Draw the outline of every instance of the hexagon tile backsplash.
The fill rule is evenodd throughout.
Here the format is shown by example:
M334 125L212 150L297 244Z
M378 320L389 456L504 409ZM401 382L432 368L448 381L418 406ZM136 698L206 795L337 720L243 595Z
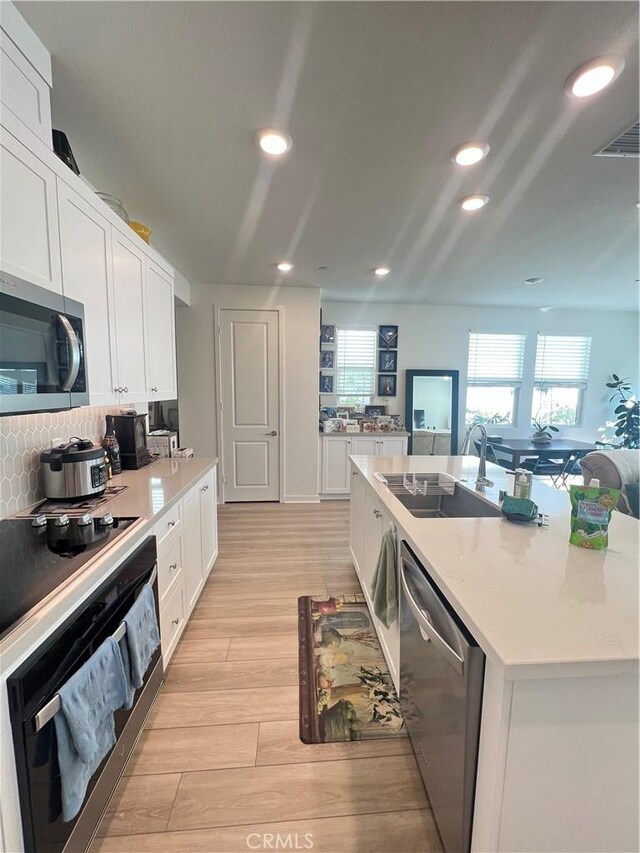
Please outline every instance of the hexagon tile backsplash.
M83 407L64 412L21 415L0 418L0 518L10 515L37 501L43 497L40 480L40 468L39 453L54 443L65 442L74 436L91 439L95 444L101 441L105 431L105 414L117 414L119 409L112 407Z

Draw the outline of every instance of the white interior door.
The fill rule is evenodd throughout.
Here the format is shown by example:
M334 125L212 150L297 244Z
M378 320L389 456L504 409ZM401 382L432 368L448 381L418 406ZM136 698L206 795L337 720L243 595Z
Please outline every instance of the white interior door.
M225 501L277 501L280 496L279 350L279 320L277 311L221 309L219 323L222 420L222 469Z

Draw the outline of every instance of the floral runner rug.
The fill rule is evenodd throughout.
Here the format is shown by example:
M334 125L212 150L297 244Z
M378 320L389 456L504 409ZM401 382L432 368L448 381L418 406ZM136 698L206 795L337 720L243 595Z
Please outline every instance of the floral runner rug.
M363 596L349 595L320 600L307 596L298 598L300 713L300 738L305 744L407 736L399 701Z

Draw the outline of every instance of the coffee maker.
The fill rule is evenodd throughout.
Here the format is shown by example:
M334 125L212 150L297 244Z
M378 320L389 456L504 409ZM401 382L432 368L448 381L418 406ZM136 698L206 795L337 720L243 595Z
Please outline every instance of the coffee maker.
M113 416L113 426L120 448L121 461L123 469L138 469L150 463L151 457L147 445L146 415L133 413Z

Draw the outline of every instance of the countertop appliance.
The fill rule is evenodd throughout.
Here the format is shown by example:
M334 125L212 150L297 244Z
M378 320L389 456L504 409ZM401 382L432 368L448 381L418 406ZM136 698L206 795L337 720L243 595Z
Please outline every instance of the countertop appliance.
M10 518L0 520L0 573L2 593L0 597L0 639L40 607L102 549L111 544L138 520L134 517L112 517L109 513L93 518L88 515L77 517L36 515L32 518Z
M470 852L484 675L485 655L406 543L402 542L401 550L400 631L400 699L408 731L445 850L449 853L465 853Z
M0 276L0 414L61 410L89 404L86 367L84 309L80 303L2 272Z
M75 500L103 494L107 483L107 474L104 449L93 444L90 440L74 437L67 443L43 452L40 456L44 494L46 498L62 500Z
M146 425L147 415L133 413L113 416L113 423L115 432L120 448L120 454L123 469L138 469L151 462L151 457L147 444L147 430Z
M61 796L54 717L60 710L58 691L111 634L118 642L127 635L123 619L146 583L152 584L157 615L158 611L156 540L151 535L86 599L9 677L7 682L25 851L44 853L85 850L89 845L115 786L119 779L162 682L163 668L160 647L155 651L141 688L136 691L132 709L123 708L115 712L116 743L90 780L82 809L72 821L64 822L61 816Z

